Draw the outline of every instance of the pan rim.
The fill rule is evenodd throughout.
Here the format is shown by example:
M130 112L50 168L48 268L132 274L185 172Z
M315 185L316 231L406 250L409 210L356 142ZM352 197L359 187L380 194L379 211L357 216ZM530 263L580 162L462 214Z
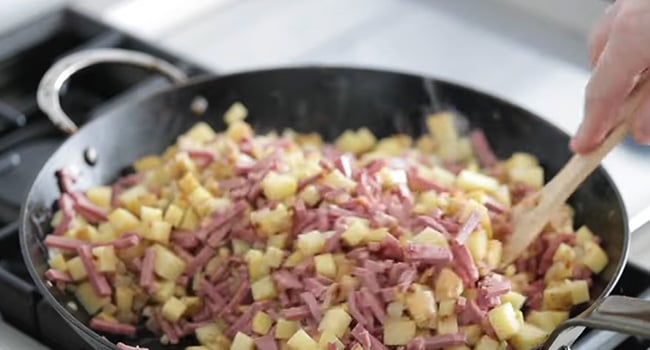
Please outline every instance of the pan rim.
M42 171L47 168L54 156L60 153L65 146L80 136L83 130L98 122L101 117L105 118L120 111L166 94L173 95L176 91L204 83L214 82L222 79L270 73L310 71L366 73L398 76L421 80L425 83L432 83L441 84L487 98L537 119L546 127L569 138L569 134L547 119L513 102L507 98L474 86L467 85L456 80L444 78L398 69L388 69L373 67L360 67L355 65L325 64L313 64L282 65L237 71L221 75L217 74L208 74L196 76L183 83L162 87L148 94L124 101L110 109L102 112L98 117L81 126L75 134L68 136L42 166L33 181L21 207L19 217L19 240L21 253L30 275L39 292L55 310L59 314L68 322L74 325L74 331L91 337L106 347L117 349L117 346L72 315L63 304L57 301L43 281L42 276L38 274L35 268L24 233L31 221L27 214L26 205L33 196L35 184L42 181L46 174ZM630 237L629 216L619 188L602 164L596 168L611 186L619 208L622 212L623 238L621 253L615 268L613 277L607 283L600 295L592 301L591 305L572 318L585 317L603 299L610 295L615 286L618 282L628 261Z

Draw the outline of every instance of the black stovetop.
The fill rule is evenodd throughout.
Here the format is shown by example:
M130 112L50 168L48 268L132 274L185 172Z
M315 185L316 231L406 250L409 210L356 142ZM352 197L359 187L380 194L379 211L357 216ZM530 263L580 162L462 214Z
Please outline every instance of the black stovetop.
M43 299L33 285L20 255L17 221L21 203L31 182L44 162L65 138L38 109L35 98L36 88L44 72L58 59L64 55L83 48L114 47L144 51L160 57L182 68L191 76L210 72L205 69L72 10L62 9L24 25L0 37L0 314L4 320L33 338L54 349L79 350L87 348L78 337ZM86 69L71 79L62 100L64 108L79 125L118 101L166 84L164 78L138 68L114 65L104 65ZM650 348L650 343L636 338L601 332L589 332L575 349L621 349L632 350ZM629 264L614 293L624 295L650 297L650 272Z

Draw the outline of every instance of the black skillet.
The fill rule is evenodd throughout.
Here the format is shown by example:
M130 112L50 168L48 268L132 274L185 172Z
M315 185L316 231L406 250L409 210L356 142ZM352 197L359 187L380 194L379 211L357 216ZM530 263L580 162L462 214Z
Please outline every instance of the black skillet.
M300 131L315 131L330 139L346 129L368 126L379 137L399 132L417 135L425 132L423 117L429 112L452 108L467 118L470 128L483 128L498 157L507 157L516 151L530 152L538 157L546 170L546 181L561 168L570 157L567 135L541 118L502 100L460 85L415 75L364 69L337 67L309 67L263 70L216 77L205 77L187 81L183 73L169 64L142 53L115 49L94 49L73 54L57 62L44 76L38 94L39 107L62 129L73 134L44 165L33 184L22 210L20 243L26 264L39 290L61 315L95 349L114 349L117 341L158 349L158 339L142 330L134 339L98 335L86 326L90 316L76 306L72 297L52 288L43 277L47 268L46 249L42 240L52 229L48 223L59 192L55 175L55 170L71 165L80 170L79 188L111 183L134 159L147 154L160 153L182 133L199 120L206 121L217 130L223 130L222 115L234 101L242 101L249 110L249 122L260 132L290 127ZM592 291L593 301L591 305L573 310L571 319L559 326L543 347L547 350L571 345L586 327L597 328L650 337L650 302L618 296L608 296L621 274L627 258L629 233L624 205L616 187L604 169L598 168L569 200L576 210L576 226L586 222L602 238L611 262L595 282ZM168 76L176 85L145 98L120 105L78 129L61 109L58 99L61 88L70 76L81 69L97 63L127 63L154 69ZM89 162L88 155L93 153L96 158ZM183 344L172 348L182 349Z

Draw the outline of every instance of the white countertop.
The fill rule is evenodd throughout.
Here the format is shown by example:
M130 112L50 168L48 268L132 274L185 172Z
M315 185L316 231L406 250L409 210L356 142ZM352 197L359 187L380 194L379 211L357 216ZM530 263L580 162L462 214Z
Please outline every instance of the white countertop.
M312 63L353 65L406 71L447 79L480 89L514 102L546 118L568 133L575 132L581 116L585 84L590 76L586 63L586 34L606 5L603 0L539 0L523 2L514 0L336 0L318 1L286 0L183 0L181 8L176 1L144 0L77 0L76 6L97 17L219 72L231 72L257 68ZM650 185L644 179L650 172L650 149L638 152L626 145L618 148L603 162L620 190L635 226L639 226L643 216L650 216L644 209L650 207ZM650 246L650 226L634 234L632 261L650 268L650 259L645 252ZM9 327L0 322L0 349L38 349L30 344L18 346L3 341L15 336ZM33 8L46 0L2 0Z

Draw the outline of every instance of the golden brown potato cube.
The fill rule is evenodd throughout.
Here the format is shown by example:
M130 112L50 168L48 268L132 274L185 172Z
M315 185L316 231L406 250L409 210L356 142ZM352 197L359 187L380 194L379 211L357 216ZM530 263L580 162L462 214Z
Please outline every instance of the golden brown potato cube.
M65 272L69 269L68 268L65 258L64 258L62 253L56 253L52 254L48 261L49 266L56 270L60 271Z
M501 340L507 340L519 332L523 325L511 303L505 303L496 307L488 312L488 318L497 336Z
M337 147L344 151L351 152L358 155L369 151L373 149L376 142L376 138L369 129L362 127L356 131L348 130L344 132L336 139L335 143Z
M435 283L435 296L437 300L456 299L463 293L464 288L463 283L459 276L453 271L449 268L446 267L441 270Z
M300 328L300 323L296 321L291 321L284 319L280 318L277 322L276 326L275 339L281 339L286 340L291 338Z
M162 216L163 213L161 209L146 206L142 206L140 209L140 220L144 223L152 222L157 221L162 221L163 217Z
M268 275L251 284L251 289L254 301L266 300L274 298L277 296L277 291L275 287L274 283L271 277Z
M583 244L584 252L580 260L583 265L587 266L590 270L596 274L600 273L607 265L609 261L608 257L605 251L596 243L592 241L588 241Z
M249 273L249 277L251 281L255 281L265 276L268 276L270 271L270 267L267 263L264 253L260 251L255 249L250 249L245 255L244 259L248 263Z
M156 301L162 304L166 302L170 298L174 295L176 285L175 281L168 280L170 281L159 281L155 282L156 287L155 292L153 296Z
M187 307L181 300L175 297L172 297L166 301L162 308L162 314L164 318L172 322L177 322L181 317L184 313L186 311Z
M411 242L421 244L430 244L442 246L446 247L448 246L448 242L445 236L441 233L437 231L430 227L427 227L421 231L416 235L411 238Z
M291 228L292 222L292 214L284 204L278 204L275 209L271 210L265 208L257 211L251 212L250 217L251 222L255 225L258 234L263 237L268 237L279 233L286 232Z
M468 238L466 243L469 250L473 258L476 262L482 261L487 255L488 249L488 235L486 231L478 229L472 232Z
M134 295L135 293L133 289L127 286L118 286L115 290L115 300L118 311L123 312L121 313L126 313L130 312L132 308Z
M96 258L95 264L98 271L103 272L115 272L116 270L118 260L113 246L100 246L92 249L92 253Z
M132 231L136 230L140 223L137 217L130 212L122 208L117 208L109 214L108 219L115 231L120 234L125 232Z
M510 339L510 343L518 350L527 350L532 349L543 343L545 341L549 334L545 331L533 325L529 324L524 324L520 331L514 336Z
M145 228L142 232L142 236L147 239L151 241L160 243L168 246L172 228L171 224L165 221L153 221L145 224Z
M250 125L242 121L233 121L228 127L226 133L229 138L235 142L239 142L244 139L252 137L255 134Z
M296 248L301 251L304 256L309 256L314 255L320 253L324 246L326 242L326 238L321 232L317 231L311 231L306 233L300 234L297 238L296 244Z
M342 350L346 347L344 345L334 333L327 331L323 332L322 332L320 336L318 345L320 350L326 350L330 349L328 347L330 343L331 343L335 344L336 350Z
M496 340L492 338L487 335L483 335L479 340L474 348L474 350L500 350L500 343Z
M95 186L97 187L92 187L88 189L86 193L86 197L94 204L103 209L109 211L111 208L112 188L109 186Z
M322 332L329 332L333 333L336 337L342 337L348 329L349 326L352 321L352 318L346 311L339 307L331 308L326 311L317 329Z
M413 284L413 290L406 294L405 300L408 311L418 326L422 328L429 327L436 324L437 310L436 300L432 291L424 289L423 287L417 284Z
M312 338L303 330L299 329L287 342L287 344L291 350L318 350L318 343Z
M191 129L187 131L184 135L197 142L202 143L212 140L217 136L215 132L210 125L204 122L197 122Z
M157 275L170 281L176 281L185 270L186 266L186 262L171 251L163 246L155 243L154 247L156 252L155 258L154 269Z
M527 322L540 328L548 333L552 332L558 325L568 319L569 315L569 311L541 311L533 310L528 315Z
M283 264L285 252L275 246L269 245L266 250L265 255L265 260L268 265L273 268L278 268Z
M504 303L508 303L512 304L513 308L517 310L521 309L526 299L527 298L523 295L517 292L514 291L510 291L505 294L501 296L501 302Z
M187 208L183 216L183 218L179 227L179 228L187 230L194 230L199 227L200 221L199 217L196 213L192 208Z
M458 328L457 319L456 314L442 317L438 317L437 332L440 334L445 334L458 333Z
M88 282L83 282L77 286L75 291L75 295L77 299L82 305L87 312L91 315L96 314L101 308L110 303L110 299L107 297L102 297L96 294L92 285Z
M459 326L459 331L465 334L467 338L467 344L471 346L473 346L477 344L483 333L483 332L480 325L474 324L470 324L472 325L468 325L460 327Z
M224 114L224 122L228 125L238 121L242 121L248 116L248 111L246 107L240 102L234 102L230 107Z
M481 173L475 172L468 170L462 170L456 179L456 186L467 191L478 190L482 190L488 192L495 192L498 190L499 184L497 180L487 175Z
M252 338L245 334L241 332L237 332L235 336L231 345L230 350L254 350L255 348L254 340Z
M149 155L140 158L133 162L133 166L136 172L140 173L160 167L163 163L161 157L156 155Z
M78 281L85 280L88 276L87 271L80 257L76 256L77 257L72 258L67 261L67 269L73 281Z
M497 240L490 240L488 243L488 248L486 258L486 263L490 269L495 269L500 265L502 257L502 252L503 250L501 241Z
M252 330L256 333L262 335L267 335L273 323L273 319L266 313L262 311L258 311L253 318L252 323Z
M389 346L400 345L405 345L415 337L416 331L416 325L414 321L406 317L400 318L387 318L384 325L383 342L384 344Z
M315 256L314 259L315 268L317 273L322 276L334 279L337 274L336 268L336 264L332 254L326 253L328 254L323 254Z
M164 220L170 224L175 227L179 226L183 218L184 213L182 209L174 204L171 204L167 209L164 216Z
M263 179L261 183L264 195L271 200L282 200L294 196L296 192L298 183L297 179L293 176L289 174L279 174L275 172L269 172Z

